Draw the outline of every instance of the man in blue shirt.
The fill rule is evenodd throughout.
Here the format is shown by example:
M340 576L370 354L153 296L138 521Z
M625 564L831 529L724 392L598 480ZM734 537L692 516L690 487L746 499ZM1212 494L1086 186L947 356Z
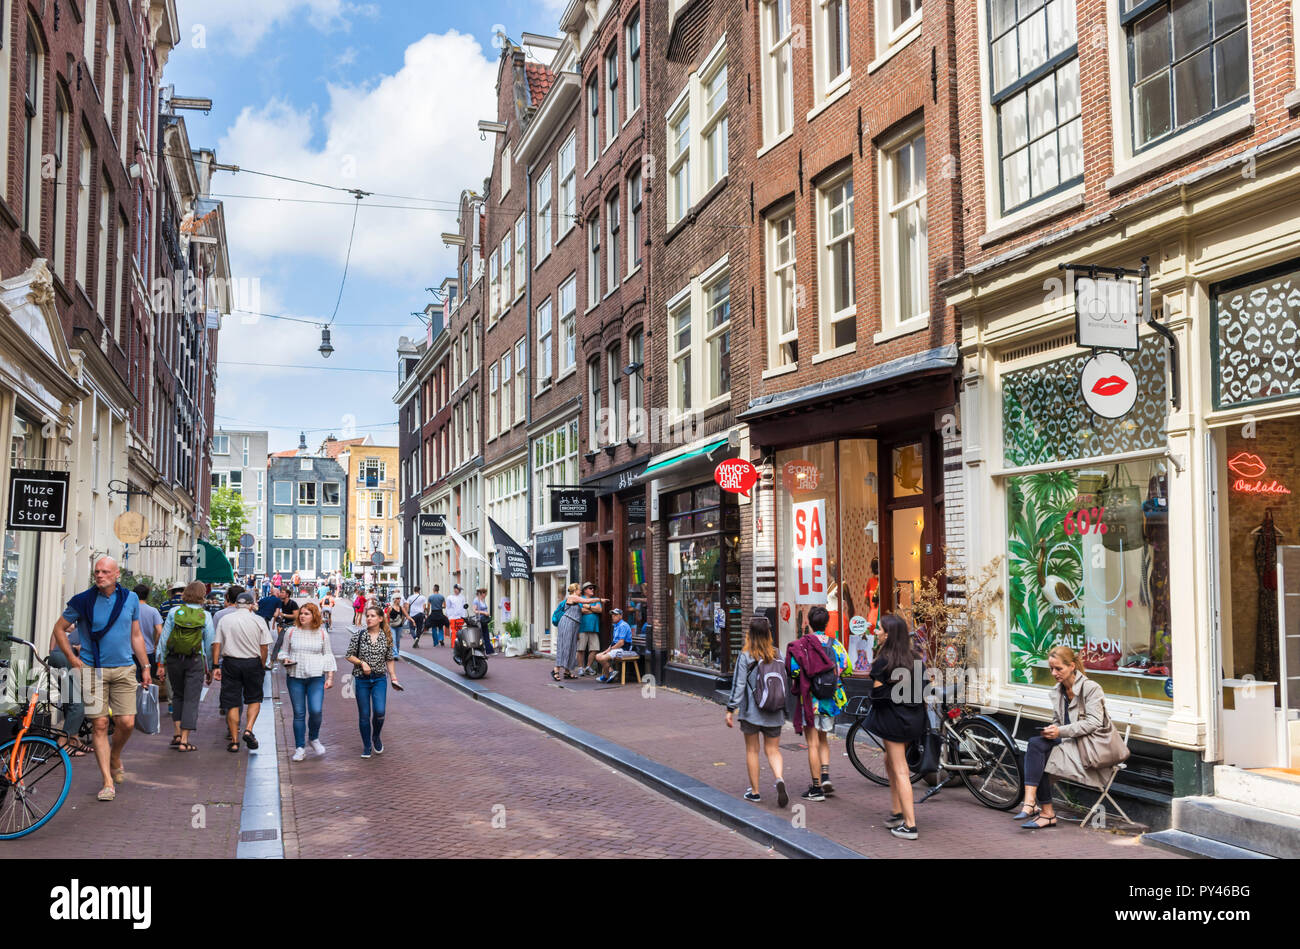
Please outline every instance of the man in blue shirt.
M121 762L121 753L134 728L136 710L136 665L140 665L142 683L147 689L152 683L151 669L139 620L139 600L136 594L119 585L120 570L116 561L109 557L101 557L94 565L95 586L72 598L53 630L53 642L69 659L70 668L78 671L86 713L92 719L94 748L103 781L97 800L112 801L115 797L115 784L124 781L125 771ZM75 622L82 645L80 656L73 653L66 632ZM108 737L108 717L111 711L114 718L114 733L111 746Z
M623 612L616 607L611 613L612 628L610 648L596 655L595 661L601 665L602 673L597 680L601 682L612 682L616 675L613 671L611 660L617 659L627 655L639 655L631 650L631 627L623 618Z

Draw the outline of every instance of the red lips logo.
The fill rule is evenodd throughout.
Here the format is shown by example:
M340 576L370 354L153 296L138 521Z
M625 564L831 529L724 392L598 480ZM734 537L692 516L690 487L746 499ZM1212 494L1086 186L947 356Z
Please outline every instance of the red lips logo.
M1245 478L1260 478L1268 468L1259 457L1248 452L1242 451L1227 462L1229 468L1238 475Z
M1095 394L1105 396L1112 396L1117 395L1125 390L1129 384L1126 380L1118 376L1111 376L1098 379L1094 384L1091 391Z

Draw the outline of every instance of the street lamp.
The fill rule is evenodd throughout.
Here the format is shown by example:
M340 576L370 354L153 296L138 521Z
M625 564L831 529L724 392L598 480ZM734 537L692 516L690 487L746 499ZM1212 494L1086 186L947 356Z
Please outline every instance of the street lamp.
M382 536L382 527L375 525L370 528L369 532L371 540L371 549L372 553L377 552L379 547Z
M319 351L324 358L328 358L333 353L334 349L331 343L331 335L328 327L322 327L322 339Z

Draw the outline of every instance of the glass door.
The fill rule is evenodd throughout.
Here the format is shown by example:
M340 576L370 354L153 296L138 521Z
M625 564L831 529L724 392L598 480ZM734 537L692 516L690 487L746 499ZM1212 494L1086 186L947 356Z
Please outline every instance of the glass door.
M882 597L882 612L896 611L914 627L915 621L912 610L931 556L926 530L926 511L929 497L928 484L929 452L925 438L918 440L889 446L883 456L888 465L884 506L887 512L883 520L888 538L882 541L882 547L889 553L883 577L888 586L888 597Z
M36 594L38 577L40 532L5 530L0 552L0 658L11 658L12 648L6 637L14 636L35 641ZM39 425L19 413L14 417L9 449L9 466L11 471L43 464L43 446Z

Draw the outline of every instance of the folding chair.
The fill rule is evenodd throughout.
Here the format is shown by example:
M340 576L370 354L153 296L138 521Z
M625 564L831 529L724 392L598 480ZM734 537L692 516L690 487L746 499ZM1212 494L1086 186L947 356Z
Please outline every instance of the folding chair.
M1102 814L1107 814L1106 805L1107 801L1116 810L1126 823L1134 823L1110 794L1110 789L1116 776L1122 771L1126 769L1126 762L1120 762L1112 767L1104 786L1100 788L1100 794L1095 803L1082 820L1082 826L1087 826L1095 813L1100 809ZM1131 719L1126 726L1124 737L1124 746L1128 746L1132 725Z

